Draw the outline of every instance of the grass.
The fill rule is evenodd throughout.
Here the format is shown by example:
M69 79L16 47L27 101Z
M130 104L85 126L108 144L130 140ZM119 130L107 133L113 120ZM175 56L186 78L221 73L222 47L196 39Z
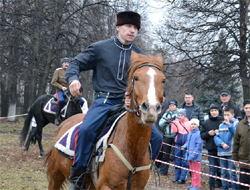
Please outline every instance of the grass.
M0 121L0 189L3 190L7 189L16 190L43 190L48 188L48 182L46 174L46 168L44 165L44 159L39 157L39 149L37 145L30 146L29 152L26 156L23 151L23 147L19 147L19 135L23 127L24 119L20 118L15 122L10 122ZM43 131L44 136L42 141L45 152L47 152L53 146L54 142L54 137L57 131L57 127L51 124L45 127Z
M48 189L48 182L46 174L47 167L44 164L44 158L39 158L39 149L37 145L38 144L30 146L29 151L27 155L23 153L23 147L19 147L19 135L22 129L24 122L24 118L20 117L14 122L0 121L0 190L44 190ZM174 167L169 172L168 176L161 176L161 186L155 186L155 180L153 172L151 172L151 175L145 190L180 189L184 189L191 184L191 179L189 176L187 182L185 185L174 184L170 182L174 177ZM45 153L54 145L54 138L57 132L57 126L50 124L43 128L43 138L42 142ZM202 176L202 189L208 189L208 177ZM70 183L66 184L65 189L69 189Z

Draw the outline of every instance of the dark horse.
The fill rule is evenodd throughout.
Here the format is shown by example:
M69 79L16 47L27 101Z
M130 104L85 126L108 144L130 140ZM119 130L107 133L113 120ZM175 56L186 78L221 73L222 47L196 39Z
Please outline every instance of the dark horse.
M164 83L166 79L162 71L163 65L163 57L159 54L154 57L150 57L132 52L131 57L131 69L129 75L129 84L127 88L131 101L130 106L124 116L119 121L116 128L110 136L108 143L110 145L106 150L104 163L99 163L98 169L99 175L96 181L94 176L88 178L85 185L91 189L102 189L109 190L114 189L125 190L128 186L131 189L141 190L146 186L150 173L150 157L149 148L152 126L161 110L161 105L163 97L163 93ZM54 146L46 156L46 160L48 164L49 185L47 189L61 189L65 179L69 180L70 172L73 161L59 153L57 149ZM75 125L83 120L85 114L77 114L64 121L59 127L56 138L56 142L70 129ZM96 170L92 170L92 174L97 172ZM126 161L122 160L122 156L124 157ZM124 164L126 162L130 164ZM115 130L115 135L113 135Z
M48 101L50 101L52 97L54 96L49 94L47 95L43 95L38 98L33 104L30 109L26 118L25 121L22 131L20 135L20 145L23 145L27 136L29 131L30 123L33 116L35 119L37 124L36 131L35 133L30 133L26 143L25 146L24 151L27 153L31 142L35 136L36 140L37 140L40 151L40 156L45 156L44 151L42 145L42 133L43 127L50 123L54 123L55 118L55 114L51 113L44 112L44 108ZM80 98L73 98L69 93L67 96L67 101L69 101L67 111L65 117L66 118L61 118L64 120L75 114L79 113L83 113L82 109L81 108L81 102ZM84 104L87 104L86 99Z

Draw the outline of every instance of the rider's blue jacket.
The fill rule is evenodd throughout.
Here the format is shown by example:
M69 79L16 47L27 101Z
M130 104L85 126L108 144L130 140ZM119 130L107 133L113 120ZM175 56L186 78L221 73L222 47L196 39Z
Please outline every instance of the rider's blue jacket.
M137 53L145 54L140 48L136 46L132 43L127 45L123 45L117 37L111 39L100 41L92 44L85 50L75 57L70 63L66 71L65 78L69 85L73 80L79 80L79 73L82 71L93 70L92 81L93 87L96 92L102 92L111 94L113 98L122 98L126 90L128 75L127 71L128 71L130 64L131 51L135 51Z

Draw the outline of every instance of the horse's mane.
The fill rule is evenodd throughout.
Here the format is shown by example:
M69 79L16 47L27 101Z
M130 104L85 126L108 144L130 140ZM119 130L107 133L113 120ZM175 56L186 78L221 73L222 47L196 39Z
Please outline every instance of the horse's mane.
M138 55L133 58L131 58L131 65L128 71L129 73L128 81L127 92L130 92L132 87L131 85L131 81L133 76L133 74L138 67L143 64L148 63L155 65L157 65L162 71L163 69L163 63L160 62L158 58L157 60L157 56L148 56L141 54L136 54Z

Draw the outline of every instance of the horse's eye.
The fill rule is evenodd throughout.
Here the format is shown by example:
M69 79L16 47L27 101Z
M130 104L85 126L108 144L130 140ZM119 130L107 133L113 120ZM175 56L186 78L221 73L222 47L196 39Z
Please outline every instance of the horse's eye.
M134 78L135 81L138 81L138 77L136 75Z
M162 83L165 84L166 80L163 80Z

